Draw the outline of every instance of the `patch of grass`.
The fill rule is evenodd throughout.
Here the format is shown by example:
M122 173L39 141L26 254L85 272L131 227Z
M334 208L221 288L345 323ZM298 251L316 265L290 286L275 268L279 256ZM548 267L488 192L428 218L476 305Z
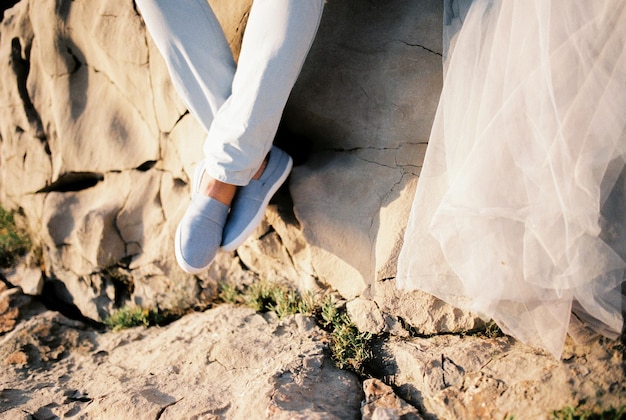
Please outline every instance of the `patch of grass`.
M484 334L487 338L493 338L504 337L505 335L495 321L491 320L486 324Z
M20 257L24 255L31 249L32 245L31 241L27 233L17 227L14 218L14 212L9 212L0 206L0 268L9 268L14 266Z
M469 331L465 333L465 335L488 339L494 338L505 337L506 335L500 328L495 321L491 320L486 323L484 327L479 329Z
M309 293L303 295L293 290L285 289L275 294L275 302L273 309L277 314L279 318L298 313L306 315L313 315L315 311L315 304L313 296Z
M244 304L258 312L263 312L274 311L277 315L279 319L298 313L307 314L312 315L315 309L314 299L310 294L303 296L296 291L284 285L265 281L261 281L252 285L244 291L241 300ZM224 294L226 298L237 301L237 299L230 295L233 293L227 289Z
M138 326L142 326L146 327L164 324L171 320L171 316L156 309L152 309L139 307L124 307L114 312L104 321L106 325L114 331L118 331Z
M338 309L329 296L322 304L321 309L321 319L320 323L326 328L330 330L330 349L336 365L341 369L347 369L352 370L361 374L365 363L372 358L371 343L373 338L371 333L364 332L360 332L352 322L346 312Z
M618 420L626 418L626 405L618 408L612 408L604 410L584 409L577 407L568 406L552 412L552 418L558 420Z
M244 305L249 307L258 312L266 312L271 311L275 303L274 296L282 286L272 284L266 281L262 281L253 284L246 289L243 293L242 298Z
M238 304L242 303L241 300L241 292L234 286L230 284L226 283L220 283L218 289L218 298L222 301L226 303L234 304Z
M329 332L330 336L329 347L331 351L333 360L338 368L363 373L365 363L372 358L371 344L373 339L372 334L359 331L350 319L345 310L339 310L330 297L319 303L311 293L301 294L285 285L264 281L252 285L242 292L230 284L221 284L219 295L222 301L234 304L242 304L251 308L258 312L274 311L279 319L298 313L309 315L315 315L319 324Z

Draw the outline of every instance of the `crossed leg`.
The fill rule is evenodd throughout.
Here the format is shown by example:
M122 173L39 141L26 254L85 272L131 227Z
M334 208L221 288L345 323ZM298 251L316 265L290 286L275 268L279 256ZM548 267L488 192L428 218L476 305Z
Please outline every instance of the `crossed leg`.
M192 202L177 231L176 242L177 259L182 268L189 272L199 272L207 267L222 244L225 249L235 249L260 221L270 197L284 181L291 167L291 159L272 144L284 107L317 31L323 8L323 0L254 0L244 36L239 62L236 66L220 25L206 0L137 0L145 22L169 69L175 88L191 112L208 132L203 146L204 156L192 187ZM225 229L229 239L226 244L221 243Z

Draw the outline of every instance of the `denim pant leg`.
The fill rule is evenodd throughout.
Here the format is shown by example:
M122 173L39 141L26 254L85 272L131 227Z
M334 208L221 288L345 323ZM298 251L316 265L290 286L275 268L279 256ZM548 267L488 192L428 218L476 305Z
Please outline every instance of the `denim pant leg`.
M165 61L175 89L189 110L208 132L218 110L230 95L236 67L232 54L222 29L207 0L136 0L147 28L158 49Z
M212 177L231 184L246 185L258 169L271 147L282 113L317 31L323 10L323 0L254 0L245 32L239 60L232 87L232 94L216 115L204 145L206 170Z

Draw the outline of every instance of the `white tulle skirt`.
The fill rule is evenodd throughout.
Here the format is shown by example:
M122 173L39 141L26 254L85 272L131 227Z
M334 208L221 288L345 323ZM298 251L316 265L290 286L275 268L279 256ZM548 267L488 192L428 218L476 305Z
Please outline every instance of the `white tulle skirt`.
M399 259L397 280L399 288L424 290L448 302L496 321L503 331L524 342L544 348L559 358L570 323L579 319L602 333L616 338L623 326L621 285L625 278L626 230L626 1L620 0L474 0L464 21L448 17L449 29L461 28L450 40L446 61L444 85Z

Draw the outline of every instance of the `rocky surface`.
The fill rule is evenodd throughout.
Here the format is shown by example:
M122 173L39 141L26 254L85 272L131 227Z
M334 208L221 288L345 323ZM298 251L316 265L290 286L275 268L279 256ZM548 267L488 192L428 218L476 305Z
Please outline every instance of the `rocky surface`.
M36 247L15 267L0 272L0 418L303 418L504 418L548 418L551 410L572 406L608 408L625 404L623 345L595 338L584 344L568 343L562 361L506 337L487 338L465 333L484 328L484 321L421 292L399 292L395 286L395 264L441 86L441 1L328 1L316 40L291 97L276 141L294 156L296 164L287 187L280 191L255 234L234 253L221 253L206 272L190 277L175 266L172 235L189 199L189 182L205 134L174 93L169 76L132 0L21 0L5 11L0 26L0 205L16 212L17 221L28 230ZM220 281L243 286L261 279L284 281L301 290L320 291L335 290L345 299L347 312L359 329L374 334L374 357L362 377L334 368L328 350L328 334L308 318L297 316L284 320L228 305L190 314L167 326L114 333L100 330L97 323L123 305L166 308L211 307ZM251 0L211 0L236 56Z
M13 326L0 335L0 419L45 419L68 418L95 419L229 419L252 418L303 419L438 419L477 418L549 419L554 410L579 407L586 409L606 410L626 405L624 345L593 337L587 344L567 344L563 361L506 337L487 338L475 335L438 335L426 338L379 336L373 341L374 358L369 362L362 377L334 366L328 347L329 335L317 325L313 317L294 315L280 320L272 313L259 314L250 309L223 304L202 312L193 312L164 327L137 327L119 332L104 331L48 310L15 288L0 292L0 304L7 299L14 303Z
M484 338L450 335L442 335L426 339L416 338L409 340L391 339L381 344L378 357L386 361L382 370L392 386L397 387L399 394L428 413L442 419L470 418L493 419L531 419L550 418L552 411L580 405L588 409L606 410L612 407L623 407L626 401L626 386L623 379L625 372L623 345L596 338L583 346L568 342L562 362L555 360L549 355L515 341L509 337Z
M53 312L43 311L0 339L0 359L4 373L0 382L0 417L10 419L32 418L43 419L70 417L120 419L244 418L249 415L253 418L354 418L359 413L362 394L360 382L354 374L335 368L325 351L325 334L308 318L296 316L281 322L271 315L259 315L248 309L224 306L208 311L190 314L164 328L136 328L120 332L99 333Z

